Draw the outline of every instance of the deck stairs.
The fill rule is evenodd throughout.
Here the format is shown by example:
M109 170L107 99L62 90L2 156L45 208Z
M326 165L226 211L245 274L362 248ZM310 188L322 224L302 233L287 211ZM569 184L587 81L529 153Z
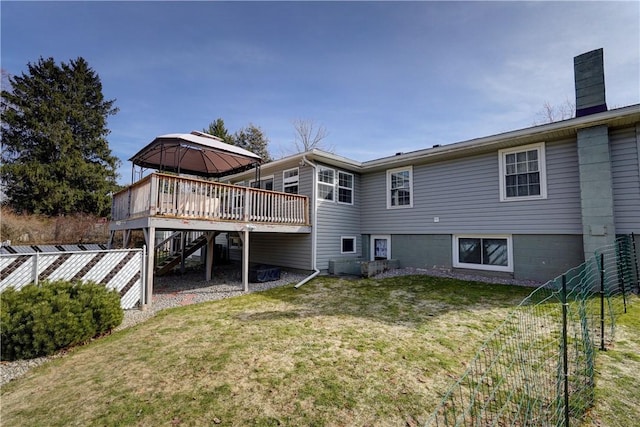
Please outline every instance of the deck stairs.
M189 242L185 245L184 250L177 250L164 257L156 266L155 271L156 276L161 276L168 273L178 265L185 259L191 255L196 251L205 245L206 245L207 241L206 235L203 234Z

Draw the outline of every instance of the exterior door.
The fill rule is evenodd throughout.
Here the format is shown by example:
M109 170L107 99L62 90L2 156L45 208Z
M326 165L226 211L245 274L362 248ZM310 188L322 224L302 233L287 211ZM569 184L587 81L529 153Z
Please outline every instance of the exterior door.
M376 260L391 259L391 237L388 235L371 235L371 260Z

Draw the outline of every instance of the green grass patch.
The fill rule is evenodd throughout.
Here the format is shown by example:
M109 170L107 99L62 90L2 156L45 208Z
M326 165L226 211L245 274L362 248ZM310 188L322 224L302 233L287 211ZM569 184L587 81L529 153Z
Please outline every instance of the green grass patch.
M345 280L334 278L318 278L298 289L283 287L235 298L166 310L144 323L72 351L69 355L40 367L2 388L2 425L89 425L244 425L329 425L405 425L408 421L424 423L450 385L464 372L466 365L489 334L532 289L417 276L377 280Z

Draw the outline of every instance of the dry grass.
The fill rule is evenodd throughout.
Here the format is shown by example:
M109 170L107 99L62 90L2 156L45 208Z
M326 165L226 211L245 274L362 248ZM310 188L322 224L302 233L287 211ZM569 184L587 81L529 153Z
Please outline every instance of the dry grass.
M2 424L27 426L178 425L394 426L423 425L451 384L460 376L486 336L505 319L506 315L529 293L531 289L416 276L376 281L318 278L298 290L288 287L231 299L167 310L141 325L114 334L42 366L2 388ZM592 414L593 425L614 426L638 419L637 381L640 322L636 319L620 326L620 345L598 358L600 400ZM620 392L629 393L622 404L631 418L622 418L616 406Z
M8 384L2 389L2 418L5 425L208 425L218 422L222 425L402 425L416 422L423 423L439 401L443 392L461 373L483 339L530 290L425 277L408 277L400 279L350 281L324 278L317 279L298 290L283 288L233 299L169 310L137 327L122 331L35 370L27 377Z
M605 352L598 352L596 362L596 399L594 408L589 412L584 425L589 426L625 427L638 425L640 418L640 303L638 297L631 297L633 304L626 314L621 315L617 320L615 343Z
M11 241L13 245L30 244L67 244L90 243L106 243L108 239L108 224L100 218L85 214L78 214L69 216L49 217L40 215L18 214L3 206L0 212L0 241Z

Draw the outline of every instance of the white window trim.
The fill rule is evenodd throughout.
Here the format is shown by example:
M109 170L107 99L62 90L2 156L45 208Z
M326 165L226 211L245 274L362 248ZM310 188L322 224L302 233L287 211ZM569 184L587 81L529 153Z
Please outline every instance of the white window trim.
M375 260L375 250L374 243L376 239L386 239L388 243L387 246L387 259L391 259L391 235L371 235L370 238L370 259L371 261Z
M355 176L351 173L338 170L336 173L335 181L336 185L336 189L334 191L336 202L340 204L349 205L353 205L355 196ZM343 202L339 201L339 190L342 188L351 190L351 202ZM340 174L349 175L351 176L352 187L346 187L340 186Z
M505 202L529 200L534 200L547 199L547 180L546 165L545 142L499 150L499 170L500 192L500 201ZM506 187L505 176L506 170L505 166L506 162L506 155L512 153L532 150L537 148L538 152L538 163L540 178L540 195L530 196L507 197L506 192Z
M341 236L340 244L341 254L354 254L358 251L356 249L357 241L356 236ZM347 252L343 251L343 241L348 239L352 239L353 241L353 251L351 251Z
M335 203L337 198L336 191L336 169L329 168L322 166L318 166L318 170L316 173L316 178L318 187L317 190L317 196L318 201L322 202L331 203ZM333 199L325 199L324 197L320 197L320 186L322 185L333 188ZM331 183L320 181L320 171L333 171L333 182Z
M275 185L274 175L267 175L269 176L260 177L260 182L266 181L270 179L272 180L272 186L275 190ZM253 184L257 181L255 179L251 179L249 182L249 187L252 188L253 188ZM266 190L269 191L274 191L272 190Z
M335 203L337 199L336 188L336 180L337 174L335 169L322 166L318 166L318 169L316 173L317 187L318 185L317 194L317 200L321 202ZM321 185L324 186L331 186L333 189L333 198L329 199L321 198L319 189ZM325 171L329 170L333 171L333 183L328 183L320 181L318 176L321 171Z
M299 183L300 175L298 166L295 168L287 169L282 172L282 192L286 192L286 188L289 187L298 186L298 192L294 193L288 193L291 194L299 194L299 188L300 190ZM286 172L297 171L297 173L295 176L295 181L293 177L285 177Z
M413 184L413 166L408 166L399 168L390 169L386 171L386 195L387 209L400 209L413 208L414 199ZM392 206L391 201L391 175L397 172L401 172L403 171L409 171L409 181L410 203L409 205Z
M513 252L512 235L473 235L465 234L463 235L453 235L452 253L453 267L477 270L496 271L513 273ZM507 242L507 266L497 266L481 264L463 263L459 261L459 239L462 238L498 239L505 239Z

